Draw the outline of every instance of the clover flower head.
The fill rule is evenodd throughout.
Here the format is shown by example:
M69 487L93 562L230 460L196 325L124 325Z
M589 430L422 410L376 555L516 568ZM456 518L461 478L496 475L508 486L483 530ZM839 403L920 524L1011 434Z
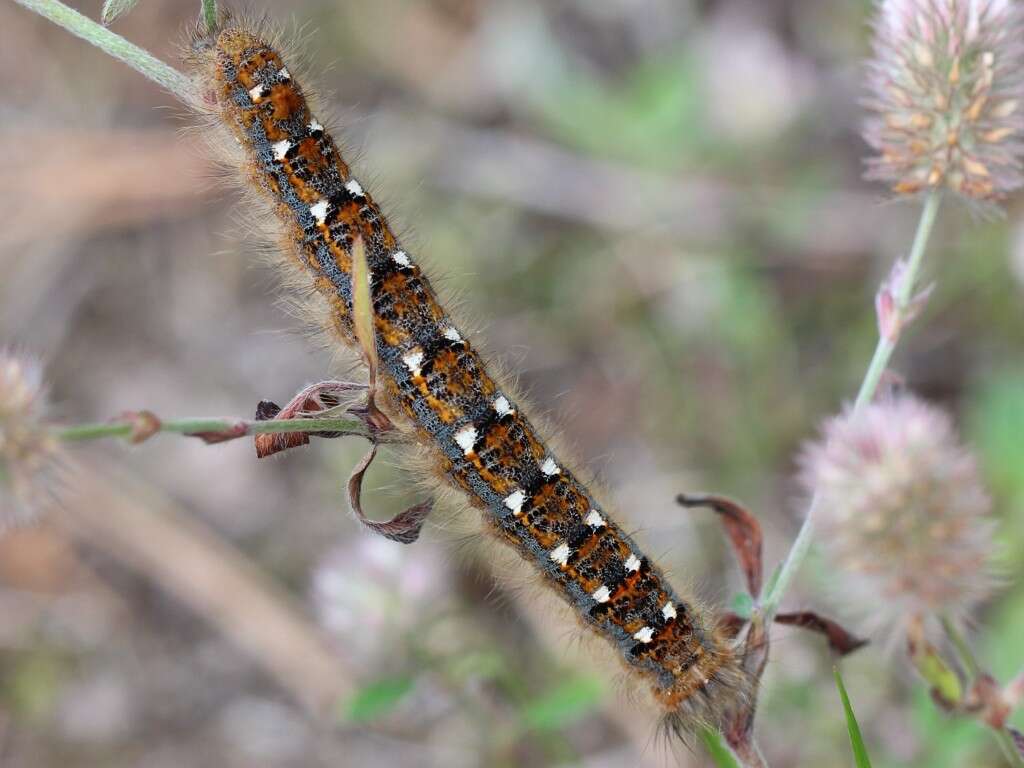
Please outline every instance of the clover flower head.
M1024 185L1021 162L1024 151L1024 12L1011 0L883 0L878 4L874 27L874 54L868 66L868 98L865 103L871 114L864 127L864 139L878 153L867 161L867 178L887 183L895 194L912 194L931 189L946 188L970 200L993 204Z
M992 526L988 516L989 500L981 486L975 461L958 441L949 415L913 396L904 395L888 401L874 403L858 411L849 410L826 423L821 440L807 447L802 456L801 480L807 492L817 494L816 526L841 590L879 629L901 627L909 618L945 615L960 619L989 594L993 584L989 563L992 547Z

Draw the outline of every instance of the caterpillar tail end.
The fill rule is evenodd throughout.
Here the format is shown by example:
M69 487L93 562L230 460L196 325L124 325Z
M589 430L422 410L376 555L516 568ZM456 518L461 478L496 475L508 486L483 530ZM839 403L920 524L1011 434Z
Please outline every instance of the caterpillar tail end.
M670 685L654 688L654 694L665 713L662 719L662 728L667 735L690 743L697 732L704 728L723 728L728 717L742 709L748 700L752 685L749 674L744 668L741 648L737 646L733 630L721 622L709 631L701 653L692 665L678 673Z

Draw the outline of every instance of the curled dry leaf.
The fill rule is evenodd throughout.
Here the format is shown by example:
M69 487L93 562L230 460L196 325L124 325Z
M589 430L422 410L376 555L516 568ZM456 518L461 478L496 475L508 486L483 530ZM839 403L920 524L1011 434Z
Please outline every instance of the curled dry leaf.
M678 494L676 498L677 503L687 508L700 507L707 507L719 514L745 577L748 591L753 596L759 596L763 581L763 534L757 519L742 505L723 496Z
M739 638L745 626L749 628L740 648L742 668L749 682L748 696L738 705L726 713L721 723L722 733L729 745L745 766L764 766L754 739L754 729L759 685L769 657L770 641L763 614L756 612L750 621L734 613L725 613L720 619L720 625L732 638ZM718 513L745 577L748 590L753 597L759 595L763 584L763 533L757 518L741 504L723 496L678 494L676 502L687 508L707 507ZM774 621L813 630L826 636L833 651L845 655L863 647L867 641L856 637L835 622L811 611L776 615Z
M825 636L831 650L841 656L847 655L867 645L870 641L855 636L835 621L821 616L811 611L776 614L774 619L776 623L798 627L819 633Z
M268 400L261 401L257 406L255 417L257 421L293 419L305 416L313 416L339 406L346 395L365 389L363 385L340 381L328 380L313 384L297 393L283 408ZM254 439L257 455L261 458L309 443L310 433L298 432L257 434ZM314 433L316 437L331 438L342 436L341 432Z
M409 508L387 521L380 522L369 519L362 510L361 499L362 482L366 471L376 455L376 445L373 445L354 469L348 481L348 491L351 508L357 519L371 531L393 541L409 545L418 539L423 525L433 506L433 501L429 500Z

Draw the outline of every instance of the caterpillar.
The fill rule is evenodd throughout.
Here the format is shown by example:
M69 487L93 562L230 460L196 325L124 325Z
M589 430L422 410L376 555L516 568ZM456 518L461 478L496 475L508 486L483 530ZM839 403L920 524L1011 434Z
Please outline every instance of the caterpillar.
M462 491L496 537L514 549L575 612L584 625L616 648L627 670L646 683L673 728L686 731L696 724L713 723L743 687L743 676L727 630L696 602L676 591L658 568L594 498L590 490L550 450L515 399L498 384L481 357L438 300L437 293L413 257L402 246L373 197L354 176L331 136L313 114L303 90L266 34L243 22L228 18L216 31L195 36L189 63L214 104L213 117L227 128L243 149L246 180L270 206L281 232L280 245L327 307L326 327L343 345L356 345L353 323L353 248L361 240L370 277L370 298L385 408L408 421L420 441L429 448L446 483Z

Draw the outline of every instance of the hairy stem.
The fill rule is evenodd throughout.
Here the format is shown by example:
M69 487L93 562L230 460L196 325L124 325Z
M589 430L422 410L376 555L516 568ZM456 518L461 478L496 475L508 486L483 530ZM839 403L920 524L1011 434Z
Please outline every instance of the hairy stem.
M207 33L211 33L217 28L218 20L218 12L216 0L201 0L201 17Z
M813 534L813 522L820 500L816 493L812 499L800 530L787 556L762 601L760 609L768 622L774 616L785 593L809 551ZM941 192L932 189L925 200L908 260L907 270L896 299L896 311L901 312L906 310L913 296L923 258L941 202ZM854 410L858 411L871 402L877 391L880 380L895 350L897 341L880 334L875 351L855 400Z
M340 433L372 439L379 442L384 441L381 434L372 434L362 420L339 418L303 418L272 420L249 420L233 418L187 418L178 420L154 421L152 431L189 435L230 435L236 437L269 433ZM135 420L129 419L117 422L84 424L67 427L55 431L56 438L66 442L75 442L115 437L132 437L139 427Z
M197 103L197 95L192 81L184 74L107 28L56 0L13 0L18 4L44 17L124 63L167 90L187 104Z
M899 287L899 293L895 298L898 311L904 311L912 299L924 253L940 206L941 197L939 191L932 191L925 202L908 260L906 277ZM897 343L881 334L867 372L859 390L854 405L855 410L859 410L872 401L876 392L882 375L887 367Z

